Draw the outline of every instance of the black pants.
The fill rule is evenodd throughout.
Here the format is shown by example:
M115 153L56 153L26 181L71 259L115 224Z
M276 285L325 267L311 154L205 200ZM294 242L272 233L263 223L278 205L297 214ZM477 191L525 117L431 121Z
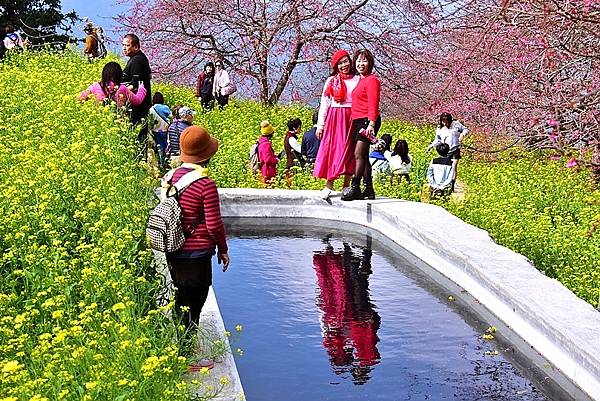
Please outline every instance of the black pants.
M229 95L217 95L216 98L220 111L221 110L228 104L229 99Z
M175 301L175 312L181 319L187 329L199 323L199 319L202 308L207 298L212 279L211 255L199 258L181 259L174 258L167 256L171 277L176 288ZM182 307L186 307L189 310L184 311Z
M201 103L202 107L205 112L210 111L212 111L214 107L214 98L211 94L211 96L202 96L201 99Z

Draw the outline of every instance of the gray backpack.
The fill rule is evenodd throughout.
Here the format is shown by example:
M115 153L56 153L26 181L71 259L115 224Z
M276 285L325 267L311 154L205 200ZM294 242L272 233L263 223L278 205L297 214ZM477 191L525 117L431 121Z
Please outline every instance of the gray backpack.
M179 179L176 184L172 185L172 178L175 170L171 170L163 179L170 185L160 203L150 212L146 230L146 234L150 245L154 250L167 253L174 252L182 247L186 239L182 225L182 212L179 202L179 198L184 191L194 182L202 178L199 172L195 170L187 173Z

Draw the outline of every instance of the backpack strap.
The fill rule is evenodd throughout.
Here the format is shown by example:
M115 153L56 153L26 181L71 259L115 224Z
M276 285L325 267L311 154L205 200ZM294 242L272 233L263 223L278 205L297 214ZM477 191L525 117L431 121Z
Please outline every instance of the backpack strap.
M178 199L185 189L194 182L202 178L207 177L206 172L195 169L187 173L180 178L177 183L173 184L173 178L174 174L177 169L173 169L168 172L163 178L161 182L161 199L168 197L174 196Z

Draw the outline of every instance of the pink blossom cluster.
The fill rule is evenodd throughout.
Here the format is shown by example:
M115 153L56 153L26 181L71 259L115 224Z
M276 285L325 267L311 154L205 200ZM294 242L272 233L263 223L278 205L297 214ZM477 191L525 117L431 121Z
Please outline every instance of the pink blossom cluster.
M132 0L130 12L120 17L123 27L138 34L149 57L156 77L184 84L192 84L205 61L220 59L239 81L243 93L272 105L285 98L296 100L314 98L329 71L328 58L337 47L352 50L362 47L370 48L376 56L376 71L384 82L385 112L415 122L433 122L441 111L449 111L475 129L494 137L520 138L526 146L553 149L556 154L576 157L579 164L591 163L600 175L600 0L448 0L442 1L410 0Z
M398 51L381 42L379 52L394 61L386 76L389 110L410 120L433 122L440 111L450 111L480 130L494 136L519 137L526 146L553 149L563 155L572 155L567 165L590 164L600 174L600 0L568 0L559 2L538 0L491 0L471 1L448 1L438 8L436 18L428 13L421 18L427 22L407 35L398 31L390 41L403 44Z

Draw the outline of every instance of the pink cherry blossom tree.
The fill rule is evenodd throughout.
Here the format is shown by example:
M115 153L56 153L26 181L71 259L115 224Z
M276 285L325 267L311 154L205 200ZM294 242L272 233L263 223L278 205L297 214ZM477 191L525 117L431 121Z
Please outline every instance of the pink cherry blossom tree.
M338 46L349 48L360 42L362 37L366 35L376 15L377 4L370 0L192 0L134 0L128 13L120 16L119 20L126 29L138 34L158 76L179 82L192 83L201 68L200 63L216 59L221 60L240 77L247 77L247 92L268 104L276 104L286 90L290 93L312 93L316 85L321 85L329 69L323 64ZM300 76L292 80L294 73Z
M431 2L416 12L423 23L412 27L407 45L406 36L391 31L386 43L403 43L399 50L383 42L377 51L392 62L386 74L387 93L394 112L412 120L434 119L442 110L451 111L462 119L495 137L519 138L526 146L551 149L590 165L600 175L600 0L512 0L461 1Z
M288 98L315 97L329 69L325 62L336 48L370 47L376 57L376 71L384 82L385 112L414 122L433 121L442 110L450 111L474 129L485 133L495 141L512 143L515 138L528 147L551 149L558 154L570 156L577 164L589 164L600 178L600 0L263 0L134 0L128 13L120 18L124 27L139 34L158 76L190 85L206 60L221 59L239 77L245 77L245 92L269 104L276 104L286 92Z

